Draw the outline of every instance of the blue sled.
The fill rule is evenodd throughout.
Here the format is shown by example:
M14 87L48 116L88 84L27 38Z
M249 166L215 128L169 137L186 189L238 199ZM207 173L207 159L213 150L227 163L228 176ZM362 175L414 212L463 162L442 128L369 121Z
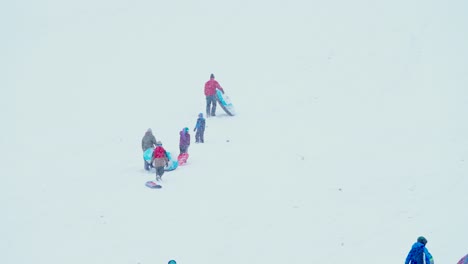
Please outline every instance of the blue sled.
M217 89L216 92L216 97L221 107L228 115L233 116L236 114L235 111L234 107L230 100L229 96L226 96L228 95L222 93L221 91Z
M178 166L179 164L177 160L173 158L170 152L166 151L166 152L168 159L168 165L163 169L166 171L170 171L175 170ZM146 162L151 165L150 167L152 168L152 165L150 164L152 157L154 149L150 148L143 153L143 156Z

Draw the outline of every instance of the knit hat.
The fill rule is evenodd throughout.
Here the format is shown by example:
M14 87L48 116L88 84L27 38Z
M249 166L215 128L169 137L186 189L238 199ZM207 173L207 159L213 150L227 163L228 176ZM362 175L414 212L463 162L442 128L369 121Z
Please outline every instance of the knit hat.
M186 132L188 132L189 128L188 130L188 127L184 127L186 128L182 129Z
M161 141L157 141L156 144L158 146L162 146L162 142Z
M171 260L167 263L170 264L176 264L176 261L175 260Z
M150 128L148 128L147 131L148 133L152 133L152 129Z
M203 117L203 113L199 113L198 116L199 117Z
M214 79L215 77L213 73L211 73L210 78L210 79Z
M427 239L425 237L421 236L419 238L418 236L417 242L421 243L425 245L427 244Z

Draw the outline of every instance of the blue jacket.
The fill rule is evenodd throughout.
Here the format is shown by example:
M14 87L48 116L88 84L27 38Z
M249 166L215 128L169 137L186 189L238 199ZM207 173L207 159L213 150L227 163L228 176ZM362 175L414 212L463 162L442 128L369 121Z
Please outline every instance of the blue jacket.
M414 243L405 261L405 264L433 264L434 262L432 256L427 249L424 244L420 243L421 242L417 242L415 243Z
M196 127L195 125L194 131L198 130L203 131L205 130L205 118L201 117L200 116L197 120Z

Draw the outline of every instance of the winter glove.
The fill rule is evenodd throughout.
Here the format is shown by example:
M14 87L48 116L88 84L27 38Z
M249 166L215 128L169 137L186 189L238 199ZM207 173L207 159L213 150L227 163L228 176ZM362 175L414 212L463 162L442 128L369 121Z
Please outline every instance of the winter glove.
M194 131L195 133L196 129L195 127L193 131Z

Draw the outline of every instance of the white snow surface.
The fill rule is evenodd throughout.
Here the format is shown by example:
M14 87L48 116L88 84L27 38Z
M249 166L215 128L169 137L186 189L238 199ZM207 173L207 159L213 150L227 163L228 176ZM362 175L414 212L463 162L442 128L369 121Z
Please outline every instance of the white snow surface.
M2 2L0 21L2 32L0 71L1 105L0 263L11 264L153 264L175 259L179 264L300 263L402 263L415 238L424 235L436 263L455 263L468 252L468 121L468 1L432 1L336 1L295 0L281 1L158 1L90 0L78 1L25 1ZM178 154L178 131L188 126L193 137L188 164L163 176L163 189L155 190L143 186L155 176L143 170L141 138L148 127L169 151ZM204 144L195 144L192 130L199 112L205 112L204 83L213 72L236 107L237 116L229 117L218 107L218 117L208 118Z

